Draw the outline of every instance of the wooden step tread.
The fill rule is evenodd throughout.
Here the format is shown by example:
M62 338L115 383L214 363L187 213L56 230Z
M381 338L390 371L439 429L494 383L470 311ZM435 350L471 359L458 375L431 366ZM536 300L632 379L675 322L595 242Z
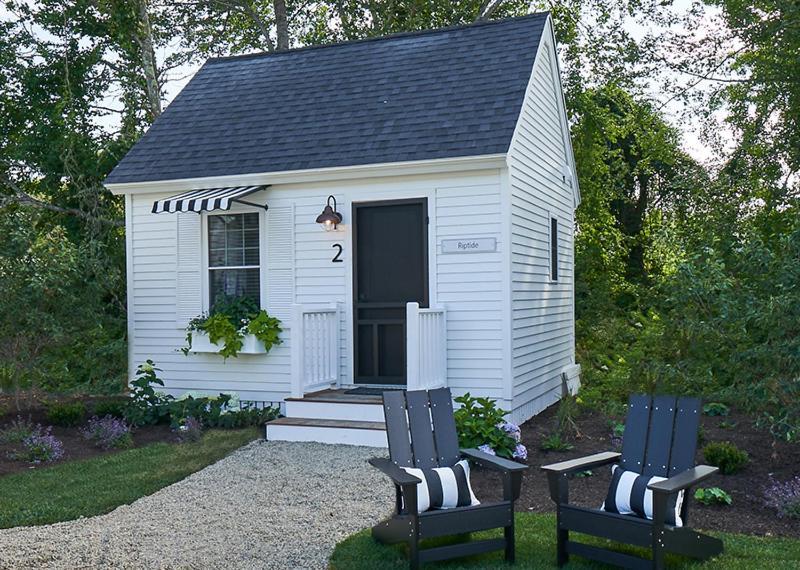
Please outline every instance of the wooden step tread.
M337 390L329 389L321 391L307 394L302 398L294 397L286 398L285 401L298 402L327 403L357 404L372 405L382 405L382 398L378 396L362 395L346 394L344 390Z
M294 426L349 429L360 429L385 431L385 422L380 422L349 420L340 420L286 417L282 417L267 423L267 427L273 425Z

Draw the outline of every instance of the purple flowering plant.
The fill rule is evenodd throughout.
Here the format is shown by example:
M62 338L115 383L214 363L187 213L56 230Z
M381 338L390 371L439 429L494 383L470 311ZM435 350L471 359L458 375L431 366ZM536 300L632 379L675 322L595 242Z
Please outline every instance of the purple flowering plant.
M52 427L44 428L38 424L32 427L32 432L22 439L21 444L22 447L9 453L9 458L35 464L52 462L62 458L64 455L64 450L63 443L51 433Z
M770 476L770 485L766 488L764 493L766 506L776 510L779 517L783 517L800 519L800 475L785 481L779 481Z
M102 418L93 417L89 420L87 427L82 430L84 438L93 442L96 446L106 450L114 448L118 449L132 446L133 441L129 426L121 419L108 415Z
M480 451L489 455L496 456L496 452L494 450L490 445L486 444L481 445L476 448Z
M196 442L200 440L202 436L202 423L194 417L186 417L174 430L177 436L178 443L183 443Z

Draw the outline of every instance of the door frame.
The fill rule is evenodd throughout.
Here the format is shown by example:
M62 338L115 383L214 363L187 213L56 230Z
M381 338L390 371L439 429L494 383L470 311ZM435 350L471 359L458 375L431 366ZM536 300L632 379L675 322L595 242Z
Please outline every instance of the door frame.
M430 224L428 209L428 196L422 196L413 198L376 200L372 201L355 201L351 203L351 297L352 317L351 321L352 331L352 381L354 385L363 386L394 386L390 384L374 384L362 382L358 382L358 312L357 308L358 298L358 235L357 210L361 208L413 204L420 204L422 208L423 228L423 282L425 286L423 290L423 298L419 305L426 308L430 306L430 270L429 266L430 256L430 242L429 238ZM407 324L404 320L403 329L404 349L404 370L407 370L407 347L405 347L405 341L407 337ZM406 382L395 386L407 385L407 377Z

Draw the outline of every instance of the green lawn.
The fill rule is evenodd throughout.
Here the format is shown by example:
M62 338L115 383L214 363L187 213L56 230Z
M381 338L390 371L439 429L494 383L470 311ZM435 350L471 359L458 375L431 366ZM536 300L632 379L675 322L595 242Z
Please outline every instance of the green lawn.
M725 551L722 556L704 563L678 558L668 557L668 568L700 569L751 570L795 569L800 568L800 540L765 538L719 533L725 544ZM516 517L517 563L513 568L528 569L555 569L555 515L520 513ZM370 537L369 530L364 530L338 544L330 560L330 569L337 570L405 569L409 565L403 554L403 546L386 546L378 544ZM445 563L425 565L426 568L442 567L450 569L477 569L512 568L503 562L502 551ZM567 568L608 568L604 565L591 563L579 557L573 556ZM501 537L500 530L473 534L475 538ZM595 544L604 544L599 541L586 540Z
M183 444L155 443L142 447L91 459L66 463L48 468L0 477L0 528L28 525L46 524L106 513L123 504L128 504L179 480L222 458L234 450L258 437L257 429L251 428L242 430L219 430L207 432L200 442Z

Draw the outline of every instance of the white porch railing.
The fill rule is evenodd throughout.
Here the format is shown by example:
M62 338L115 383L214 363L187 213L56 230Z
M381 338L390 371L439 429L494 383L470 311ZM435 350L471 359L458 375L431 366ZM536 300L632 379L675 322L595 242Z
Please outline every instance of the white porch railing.
M339 383L340 345L340 309L337 303L322 305L293 305L293 315L291 327L291 347L292 397L301 397L306 393L328 388Z
M413 302L406 305L407 347L407 389L412 390L429 389L446 386L447 382L446 312L444 307L420 309L418 303Z

